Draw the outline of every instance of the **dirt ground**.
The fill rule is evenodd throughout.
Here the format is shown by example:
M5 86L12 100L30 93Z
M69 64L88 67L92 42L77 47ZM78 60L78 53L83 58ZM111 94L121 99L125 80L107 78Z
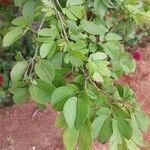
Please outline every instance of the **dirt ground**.
M56 115L56 114L50 107L46 110L43 112L38 111L36 115L34 117L32 116L34 111L35 111L35 107L34 103L30 101L30 102L27 103L20 106L14 105L11 107L0 108L0 150L64 150L64 147L62 142L62 138L60 130L55 128L54 126L54 122ZM137 98L140 102L144 111L146 111L149 115L150 116L150 85L150 44L147 44L146 47L141 49L142 53L142 60L139 62L137 62L137 67L136 72L132 75L125 77L122 80L129 82L130 84L136 92ZM107 146L102 146L96 143L93 147L93 150L107 150ZM150 140L150 128L149 131L144 135L145 139ZM150 148L146 149L150 150Z

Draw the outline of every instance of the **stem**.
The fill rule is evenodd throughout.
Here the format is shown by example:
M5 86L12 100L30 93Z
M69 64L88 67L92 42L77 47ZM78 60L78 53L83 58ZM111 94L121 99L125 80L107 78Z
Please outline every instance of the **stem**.
M61 11L60 13L56 6L54 2L53 3L55 7L54 8L58 18L60 20L62 29L62 34L60 35L64 38L62 39L65 39L68 43L69 41L65 28L65 24L62 16L63 16L61 13ZM61 9L62 11L62 8L58 0L56 0L57 3Z
M34 67L35 62L35 58L37 57L39 45L37 44L36 46L35 53L28 65L24 75L24 81L26 77L29 72L29 75L30 78ZM34 33L38 34L37 33L39 31L40 31L43 25L45 20L45 16L44 16L38 29L37 32L35 32L35 31L30 28L28 28L24 31L31 30L33 32L34 31ZM31 69L30 67L31 65ZM31 71L29 71L29 70L30 70Z
M60 8L61 10L62 12L63 10L63 9L59 2L59 0L56 0L56 2Z
M110 99L113 101L111 102L118 104L116 103L121 103L123 106L124 107L127 109L132 106L130 105L131 106L127 105L128 106L124 105L127 103L122 102L119 100L113 97L106 92L97 87L97 86L90 78L90 81L99 91L100 92ZM108 104L112 106L110 103Z

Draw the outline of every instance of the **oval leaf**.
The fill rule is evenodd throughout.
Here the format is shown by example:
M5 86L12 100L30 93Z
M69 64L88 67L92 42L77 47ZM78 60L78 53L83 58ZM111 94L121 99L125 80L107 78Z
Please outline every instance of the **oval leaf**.
M110 117L108 117L103 124L103 126L102 126L100 131L99 134L98 139L102 144L108 141L112 135L113 132L112 127L112 121Z
M76 117L76 113L77 99L76 97L71 97L65 104L63 110L64 116L69 127L72 128L73 128Z
M23 80L24 75L27 65L28 65L26 61L20 61L22 62L18 62L12 69L10 74L12 82L13 81L19 81Z
M41 79L44 81L49 83L54 79L55 75L55 70L52 64L47 60L43 60L39 61L39 62L35 64L35 71L36 73L40 78Z
M74 150L78 141L79 132L80 131L74 128L70 129L71 128L66 128L63 134L63 139L66 150Z
M4 36L3 41L3 47L6 47L11 45L18 40L21 36L23 32L23 29L19 27L17 28L15 28L10 31Z
M53 92L51 100L51 102L53 106L56 110L62 110L65 103L68 99L70 97L73 95L74 91L71 87L65 86L63 86L58 88Z

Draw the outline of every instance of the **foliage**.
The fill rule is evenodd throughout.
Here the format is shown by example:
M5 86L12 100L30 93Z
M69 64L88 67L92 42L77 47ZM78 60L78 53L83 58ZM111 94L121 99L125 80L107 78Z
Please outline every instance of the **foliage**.
M13 95L14 102L19 104L25 102L30 95L38 106L46 106L51 103L55 110L60 112L55 124L64 129L63 138L66 149L71 150L78 146L80 150L92 150L92 141L97 138L99 142L103 144L110 140L110 150L116 150L127 149L132 150L142 146L144 147L149 145L142 140L142 132L147 130L148 126L148 118L146 114L140 110L140 106L135 100L135 95L132 89L126 84L117 84L113 81L118 78L124 73L134 72L135 68L135 63L131 56L124 49L124 43L132 31L138 24L145 23L150 20L150 13L148 1L124 0L114 0L113 2L109 0L64 0L60 2L51 0L41 0L36 1L32 0L15 0L15 5L22 10L22 14L13 20L10 29L3 38L3 46L8 47L22 37L30 33L32 36L33 48L35 53L32 59L24 59L22 55L16 63L11 72L12 85L10 91ZM36 23L37 29L32 25Z
M0 0L0 75L3 79L3 80L2 84L0 81L0 105L4 106L9 105L13 103L12 98L12 96L8 89L9 89L11 85L10 76L10 72L12 68L15 63L15 59L20 60L20 57L23 57L20 55L20 51L21 52L24 57L25 58L27 59L33 55L32 45L31 42L32 34L28 33L17 42L8 48L9 47L5 48L2 45L2 40L8 29L11 25L11 23L12 19L21 14L19 8L15 7L14 6L11 0ZM22 49L20 50L20 46Z

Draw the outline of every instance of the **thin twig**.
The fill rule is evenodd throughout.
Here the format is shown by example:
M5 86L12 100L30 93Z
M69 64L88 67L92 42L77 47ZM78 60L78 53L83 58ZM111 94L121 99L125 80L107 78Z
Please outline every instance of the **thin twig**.
M62 31L64 33L61 34L64 39L68 42L69 42L69 41L65 28L65 24L62 16L64 15L60 14L62 13L58 11L60 10L58 10L54 2L53 3L55 6L54 8L58 18L59 19L61 23ZM56 1L59 6L59 8L60 6L62 10L62 8L58 0Z
M124 102L122 102L119 100L113 97L104 91L97 87L97 86L90 78L90 82L103 94L112 100L114 100L112 102L117 104L118 103L124 104L123 105L124 107L128 109L129 105L128 105ZM132 107L131 104L130 107ZM127 106L126 107L126 105L127 105Z

